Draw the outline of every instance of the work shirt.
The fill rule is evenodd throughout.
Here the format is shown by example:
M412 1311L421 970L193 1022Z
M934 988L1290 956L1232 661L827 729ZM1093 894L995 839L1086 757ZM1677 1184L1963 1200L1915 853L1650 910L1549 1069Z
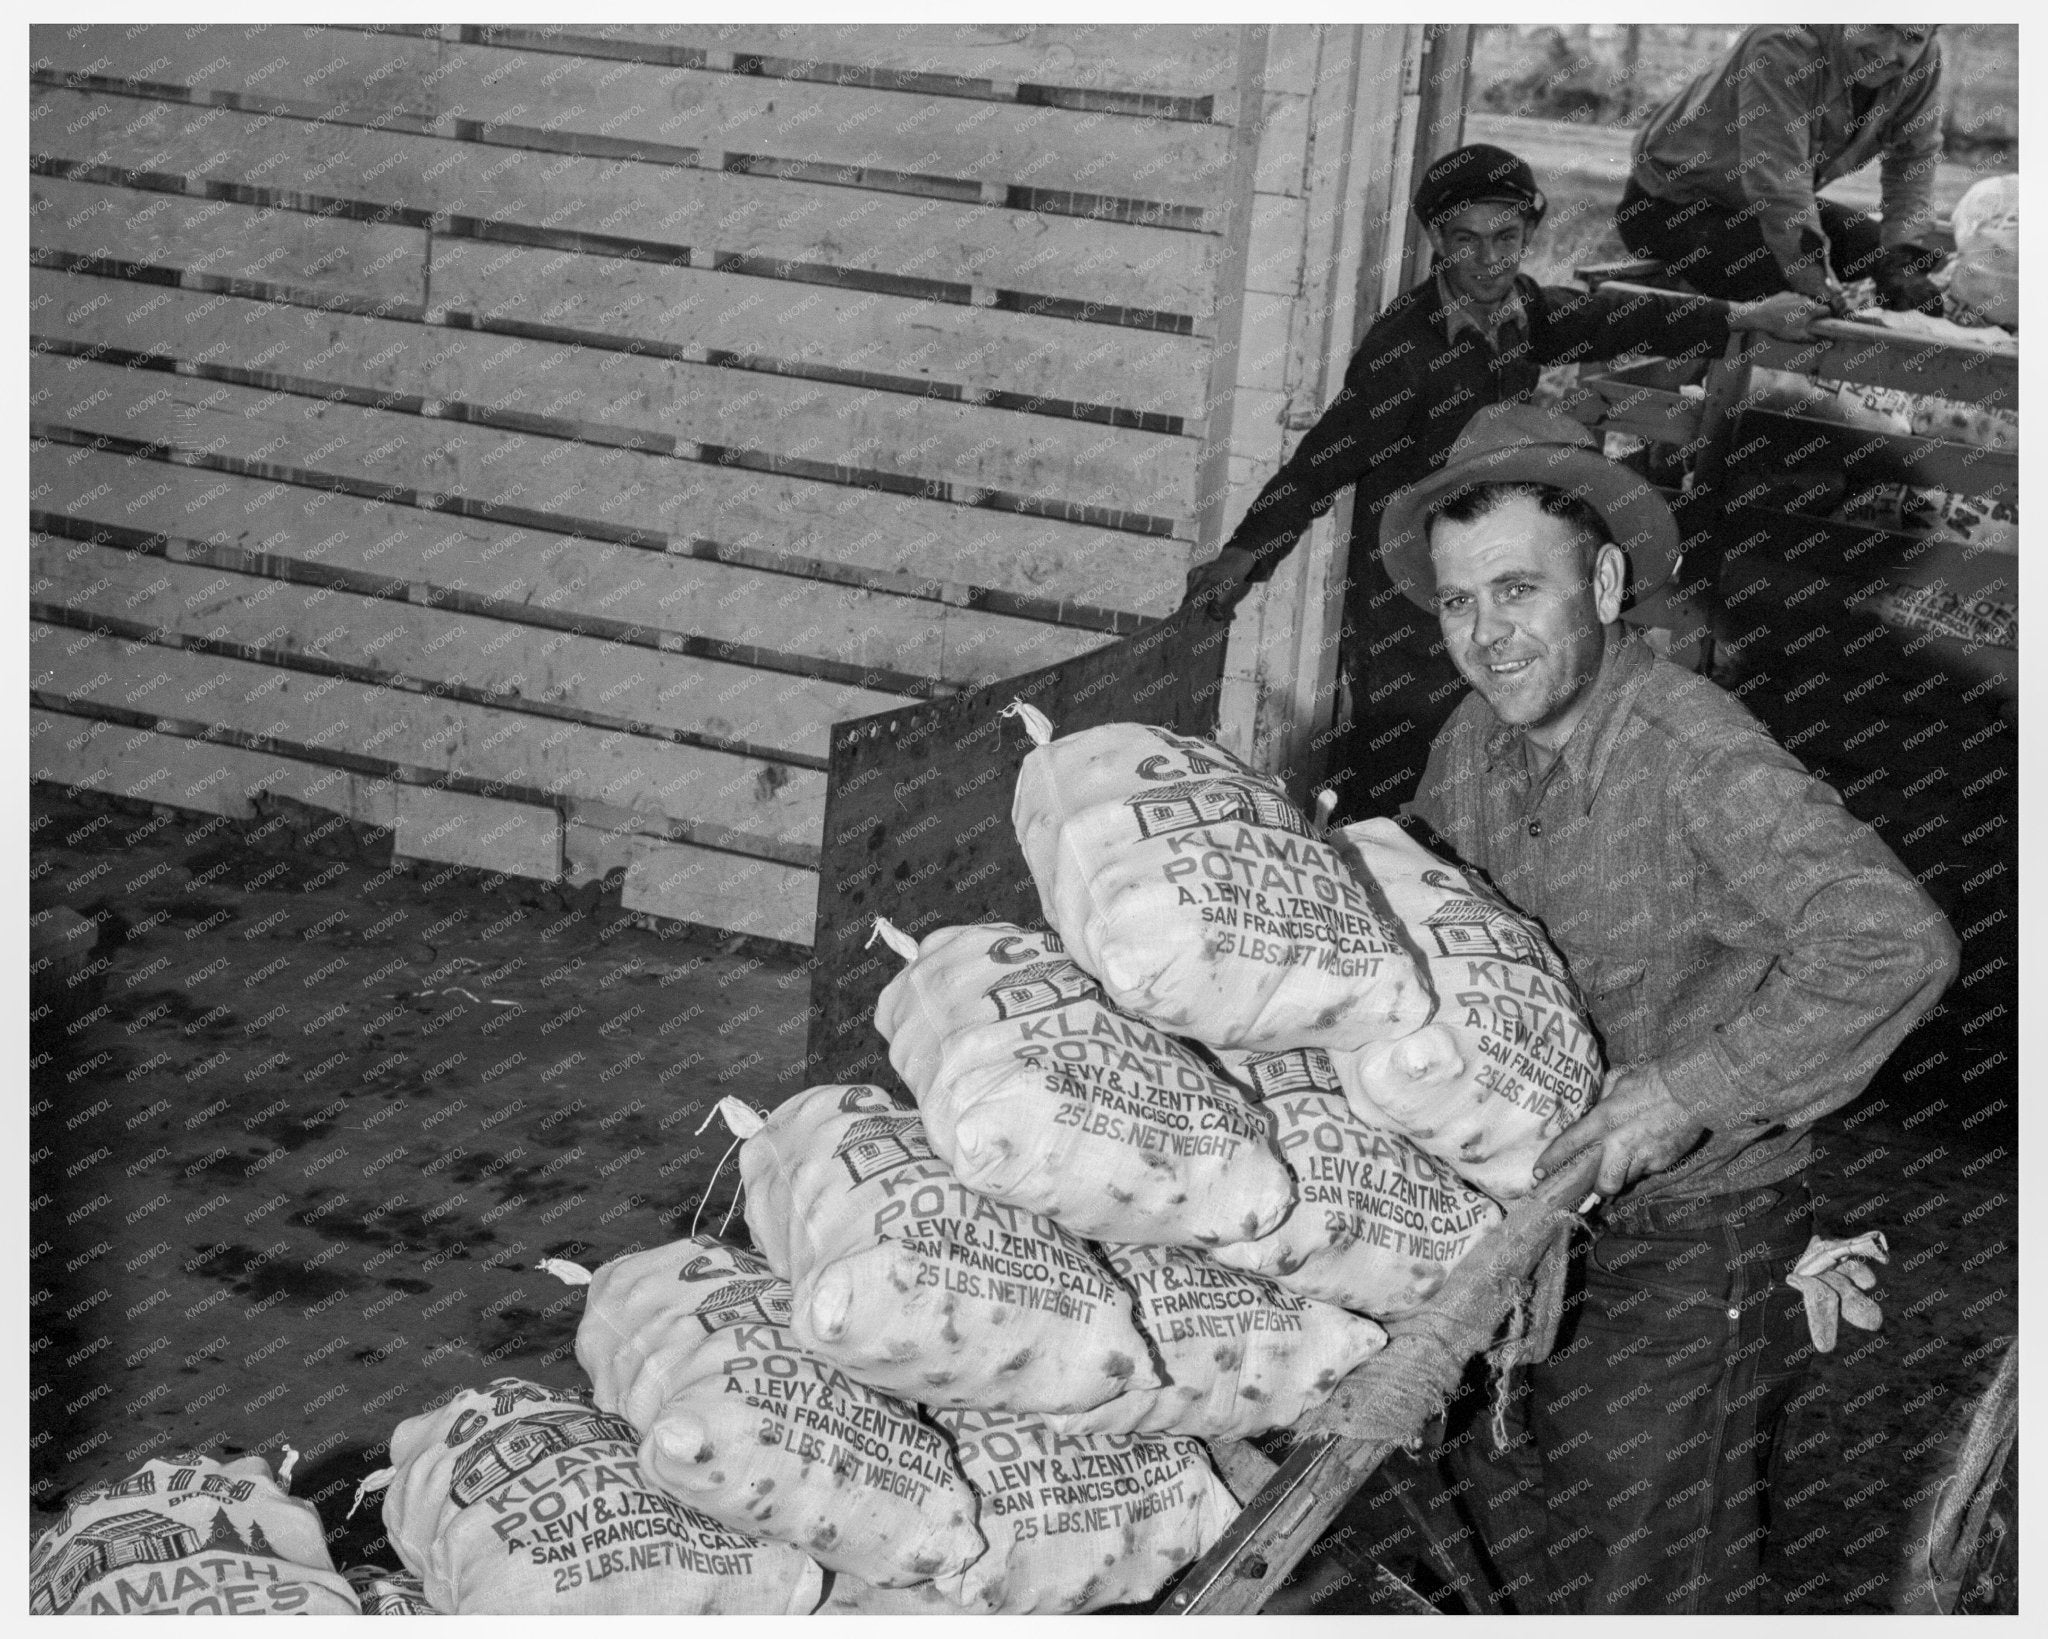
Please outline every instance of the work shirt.
M1502 724L1478 692L1468 693L1438 735L1409 816L1421 818L1463 863L1480 868L1510 903L1542 922L1584 996L1611 1066L1655 1063L1676 1101L1711 1130L1704 1145L1670 1171L1641 1180L1627 1199L1696 1197L1772 1183L1805 1167L1812 1123L1858 1094L1955 975L1960 945L1941 912L1883 842L1725 690L1654 655L1636 632L1614 626L1586 711L1563 748L1540 775L1522 732Z
M1728 341L1727 304L1702 297L1675 308L1614 292L1543 286L1519 276L1490 342L1481 321L1452 301L1439 276L1432 275L1395 299L1372 325L1347 368L1343 388L1253 503L1225 545L1256 554L1249 581L1263 581L1346 486L1357 484L1350 572L1354 587L1386 584L1377 559L1378 519L1391 496L1441 466L1466 423L1484 405L1531 399L1546 366L1639 353L1669 357L1720 356Z
M1728 55L1651 114L1632 145L1632 172L1643 191L1672 202L1710 201L1729 212L1753 208L1765 241L1793 289L1813 297L1824 296L1827 243L1815 199L1816 191L1881 156L1882 245L1917 243L1931 224L1934 180L1941 144L1938 92L1942 57L1937 37L1912 69L1869 92L1854 88L1849 77L1854 65L1840 25L1764 25L1746 29Z

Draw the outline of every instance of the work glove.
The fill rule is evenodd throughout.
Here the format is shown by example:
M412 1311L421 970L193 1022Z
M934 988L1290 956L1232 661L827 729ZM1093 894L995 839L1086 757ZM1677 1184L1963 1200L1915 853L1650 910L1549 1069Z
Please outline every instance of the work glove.
M1812 1342L1817 1352L1831 1352L1835 1347L1839 1320L1845 1318L1860 1329L1874 1331L1882 1325L1882 1313L1877 1302L1865 1294L1878 1283L1870 1262L1888 1263L1888 1249L1882 1232L1872 1231L1848 1240L1829 1240L1815 1235L1791 1272L1786 1283L1802 1294Z
M1880 255L1873 277L1880 305L1891 311L1915 311L1940 318L1944 311L1943 291L1926 275L1941 262L1938 254L1908 244L1886 248Z
M1228 621L1249 590L1249 576L1257 561L1249 549L1226 547L1216 557L1189 569L1182 607L1202 605L1214 620Z

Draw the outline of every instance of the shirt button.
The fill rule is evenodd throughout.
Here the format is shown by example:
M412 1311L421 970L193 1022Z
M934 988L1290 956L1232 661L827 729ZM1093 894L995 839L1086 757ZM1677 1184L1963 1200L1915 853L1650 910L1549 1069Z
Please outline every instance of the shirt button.
M1542 823L1540 819L1533 818L1528 821L1527 829L1528 835L1532 838L1539 838L1542 834Z

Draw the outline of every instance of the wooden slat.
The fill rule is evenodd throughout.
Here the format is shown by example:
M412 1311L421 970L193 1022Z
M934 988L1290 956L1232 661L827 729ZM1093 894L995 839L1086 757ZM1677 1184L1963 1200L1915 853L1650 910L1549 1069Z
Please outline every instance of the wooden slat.
M586 880L623 869L622 908L809 947L816 916L817 872L766 860L745 859L633 833L621 833L571 820L565 830L565 850L572 879Z
M776 694L789 680L748 670L475 615L239 573L221 588L218 563L145 558L116 547L32 534L29 555L32 595L37 601L163 630L262 648L287 649L379 675L426 681L476 699L575 714L577 720L639 732L672 731L695 743L793 766L821 768L833 710L823 685L800 679L811 715L780 709ZM872 692L841 689L839 705L883 709L908 700ZM536 719L529 732L550 733L550 723Z
M103 530L165 536L169 555L321 584L376 584L382 594L447 602L464 585L524 627L509 637L498 623L493 640L550 657L589 654L589 662L548 661L552 672L603 677L593 694L646 665L659 668L654 704L634 706L651 723L809 757L823 754L830 722L890 708L914 696L837 682L795 670L758 669L777 652L740 643L722 659L622 641L636 635L626 621L603 620L604 608L680 623L684 610L722 612L684 561L646 552L606 556L608 544L528 532L341 495L308 516L305 493L287 486L55 445L31 454L30 486L50 508L80 521L67 534ZM124 598L155 577L137 562ZM645 698L637 687L605 703L626 714L626 701ZM516 675L501 657L483 677ZM567 623L588 618L587 637Z
M439 56L439 42L422 38L295 25L140 25L30 26L30 70L152 82L204 92L231 92L287 101L323 113L362 118L430 118L435 108L434 74Z
M1837 380L1879 385L1971 403L2016 409L2019 401L2019 364L2018 357L1913 339L1877 326L1846 323L1824 323L1825 337L1805 344L1759 336L1752 362L1759 366Z
M36 335L180 358L216 358L289 378L306 394L330 383L406 393L521 416L543 414L580 437L668 446L683 441L806 454L814 460L984 486L1078 505L1191 517L1196 441L846 386L349 314L326 314L243 298L135 285L39 269L31 273L32 326Z
M503 245L441 236L430 247L435 316L474 328L515 328L618 348L729 357L799 372L836 373L857 385L915 391L1067 419L1199 434L1210 342L1199 338L1104 324L1077 331L1068 319L608 256ZM31 176L32 249L46 258L95 258L97 272L148 268L153 278L181 272L189 288L215 290L223 279L243 279L249 295L304 305L421 317L417 260L409 273L387 253L397 236L421 240L420 230L284 213L223 201L197 201L55 177ZM264 260L276 241L288 244L288 258ZM376 271L352 284L354 270Z
M426 233L417 227L361 222L288 211L274 211L164 193L105 188L34 174L30 176L29 242L33 248L106 261L174 266L230 279L265 279L311 292L352 296L365 303L419 304L425 300Z
M1767 541L1778 558L1816 573L1865 580L1881 575L1898 585L1921 586L1939 584L1967 597L1994 599L2017 607L2019 596L2019 564L2016 556L1963 542L1807 517L1779 510L1737 504L1728 510L1728 538L1731 544Z
M395 855L460 864L553 882L560 877L562 821L552 809L463 793L395 783L246 749L31 708L32 778L242 818L249 817L257 794L282 795L393 831Z
M807 754L817 732L813 712L832 720L869 701L888 703L932 691L928 680L888 665L863 666L858 650L870 640L833 602L837 589L706 561L300 488L252 477L54 444L31 453L32 495L40 515L59 514L67 537L109 530L111 540L162 533L169 555L246 572L444 604L474 596L473 610L531 627L542 653L557 654L581 632L600 644L630 638L630 665L695 663L678 677L720 685L708 695L689 689L704 732L718 733L711 719L764 724L761 738ZM944 607L925 600L904 616L880 621L892 634L940 657ZM850 676L896 679L897 687L849 683ZM822 656L787 645L801 632Z
M258 187L277 191L259 202L288 203L297 189L317 199L341 198L400 210L414 226L439 213L563 232L594 233L698 251L790 260L1048 294L1074 301L1198 317L1210 307L1215 241L1208 235L1012 211L664 165L533 152L215 108L198 115L176 104L37 87L31 105L52 110L35 125L34 151L45 158L246 186L257 165L272 165Z
M1199 338L1118 326L1076 327L1059 318L622 259L437 237L432 248L432 285L437 306L475 314L485 322L543 324L802 365L930 381L935 388L1011 395L1017 402L1038 399L1196 420L1203 415L1210 343Z
M343 475L368 485L486 497L493 503L689 536L702 530L744 546L756 540L749 512L773 522L776 546L790 546L790 521L768 510L722 505L745 487L751 475L619 449L607 450L358 406L300 401L301 415L264 419L266 393L88 361L44 356L32 365L31 382L47 419L91 435L144 441L262 464L251 476L292 478L309 471ZM784 650L830 654L853 663L966 681L1010 674L1097 646L1097 634L856 588L812 588L798 580L722 565L735 607L752 599L752 615L779 623ZM880 510L844 504L873 493L791 481L770 490L778 496L823 491L842 504L843 514L870 524ZM905 503L954 514L963 533L979 518L932 503ZM948 672L972 653L975 670ZM941 652L936 621L943 617L948 635Z
M1855 486L1896 480L1965 495L2018 502L2018 455L1908 435L1875 432L1768 410L1745 410L1732 435L1731 459L1741 451L1744 466L1821 467L1846 471Z
M1002 24L904 25L863 23L823 25L647 24L565 28L556 49L577 49L589 38L722 54L726 58L754 54L793 64L813 63L821 76L840 65L919 75L944 75L986 83L1009 95L1019 85L1186 96L1220 95L1234 82L1236 29L1230 25Z
M1591 388L1603 405L1598 427L1662 443L1688 443L1698 438L1703 408L1700 400L1688 398L1676 392L1609 378L1583 378L1583 384Z
M807 771L565 723L534 733L532 719L464 703L286 669L275 664L129 642L39 622L31 624L31 685L68 710L97 705L263 737L284 747L376 748L377 758L397 768L448 771L522 792L585 795L718 829L740 848L750 839L811 849L822 821L823 777Z
M1019 408L1051 400L1052 410L1094 420L1109 408L1192 421L1202 416L1209 343L1197 338L1115 326L1076 327L1059 318L696 269L456 240L436 240L432 262L436 299L492 322L551 323L601 334L619 334L746 357L928 381L941 390L1007 394Z
M1079 192L1102 202L1078 208L1110 212L1118 199L1214 210L1229 161L1230 132L1224 127L1169 120L1143 121L1049 107L985 106L973 101L731 74L457 44L449 46L438 90L445 106L460 106L465 120L702 149L707 152L886 170L901 177L936 176L1011 188Z

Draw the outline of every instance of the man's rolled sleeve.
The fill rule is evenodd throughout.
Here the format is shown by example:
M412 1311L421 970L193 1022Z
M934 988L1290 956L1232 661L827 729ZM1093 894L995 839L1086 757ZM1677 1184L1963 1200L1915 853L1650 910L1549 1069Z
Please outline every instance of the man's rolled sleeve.
M1350 364L1342 390L1251 505L1225 545L1252 551L1256 562L1246 578L1253 583L1266 582L1312 524L1331 508L1341 490L1367 476L1386 454L1394 437L1405 432L1415 388L1394 372L1374 370L1362 347Z
M1789 754L1760 734L1704 758L1687 794L1687 839L1700 870L1700 893L1715 938L1733 947L1768 953L1776 958L1747 1004L1712 1031L1657 1061L1673 1097L1709 1128L1720 1130L1815 1118L1853 1098L1956 975L1960 946L1940 911L1880 839Z
M1735 122L1736 177L1748 207L1756 212L1763 237L1792 289L1813 297L1825 293L1827 241L1813 188L1813 155L1808 119L1819 92L1817 59L1802 50L1790 30L1760 34L1735 70L1738 83Z

